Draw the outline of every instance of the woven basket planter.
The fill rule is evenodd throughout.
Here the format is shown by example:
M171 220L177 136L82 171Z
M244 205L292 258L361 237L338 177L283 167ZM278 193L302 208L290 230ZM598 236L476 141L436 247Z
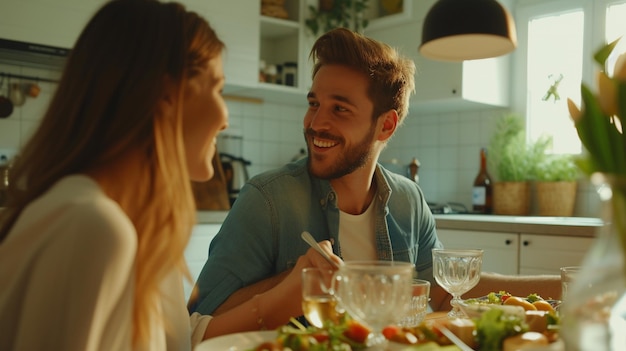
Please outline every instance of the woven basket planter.
M577 189L577 185L576 181L561 181L557 182L535 182L538 211L540 216L555 216L568 217L573 215Z
M493 192L493 213L500 215L517 215L524 216L529 214L530 210L530 182L495 182Z

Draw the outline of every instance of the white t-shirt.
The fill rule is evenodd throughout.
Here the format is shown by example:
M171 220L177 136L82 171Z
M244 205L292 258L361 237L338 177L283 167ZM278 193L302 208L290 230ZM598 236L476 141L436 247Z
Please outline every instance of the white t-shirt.
M341 243L341 256L345 261L364 260L378 260L375 242L375 232L374 227L375 223L374 210L376 201L372 201L364 213L357 215L353 215L340 211L339 228L339 236Z
M134 265L137 242L134 226L119 206L102 192L96 182L86 176L74 175L62 179L25 209L0 247L0 350L62 350L67 351L132 350L132 312L134 285ZM192 345L199 342L211 317L195 315L190 318L186 308L181 275L173 270L161 284L163 297L159 305L167 322L166 328L158 328L153 324L152 336L146 350L191 350Z

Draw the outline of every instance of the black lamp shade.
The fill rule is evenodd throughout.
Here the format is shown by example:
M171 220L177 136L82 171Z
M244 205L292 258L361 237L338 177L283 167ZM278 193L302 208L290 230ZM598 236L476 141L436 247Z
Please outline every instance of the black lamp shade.
M514 50L517 45L517 40L514 20L508 11L499 3L495 0L439 0L429 11L424 20L422 35L422 43L419 48L420 53L425 57L436 60L456 62L466 60L480 59L504 55Z

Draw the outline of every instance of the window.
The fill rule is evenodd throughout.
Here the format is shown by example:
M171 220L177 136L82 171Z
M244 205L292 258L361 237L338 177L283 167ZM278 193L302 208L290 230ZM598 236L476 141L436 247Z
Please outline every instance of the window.
M623 36L626 36L626 21L623 20L626 18L626 2L622 3L618 3L606 5L605 36L606 43L609 43ZM626 52L626 37L618 42L618 44L614 51L607 61L607 74L612 75L613 73L615 62L620 53Z
M552 0L539 2L531 0L519 0L516 15L519 34L518 60L515 66L518 72L513 80L523 82L513 88L514 98L514 110L520 111L527 116L528 139L535 140L544 135L553 137L553 153L579 154L582 150L581 144L569 115L566 101L569 97L580 106L580 82L595 86L595 76L593 71L597 68L590 58L597 48L626 34L626 0ZM611 73L619 51L626 52L626 37L608 61L607 70Z
M528 86L527 106L528 126L528 137L533 140L547 134L553 137L553 153L581 153L581 144L569 115L566 103L568 97L575 97L579 94L583 63L583 44L584 12L580 9L574 11L546 16L530 20L528 26L527 82Z

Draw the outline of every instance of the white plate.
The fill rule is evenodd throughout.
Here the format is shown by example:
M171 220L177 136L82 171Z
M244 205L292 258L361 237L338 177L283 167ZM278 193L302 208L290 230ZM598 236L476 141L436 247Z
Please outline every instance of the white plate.
M224 335L206 340L198 344L194 349L194 351L243 351L253 349L263 342L275 340L277 335L276 331L256 331L254 332L248 332Z
M200 343L194 348L194 351L241 351L252 350L263 342L273 341L277 338L277 331L255 331L224 335L207 340ZM406 349L410 349L411 345L406 345L393 342L389 342L387 350L392 351L401 351ZM364 351L368 351L370 348L363 350Z

